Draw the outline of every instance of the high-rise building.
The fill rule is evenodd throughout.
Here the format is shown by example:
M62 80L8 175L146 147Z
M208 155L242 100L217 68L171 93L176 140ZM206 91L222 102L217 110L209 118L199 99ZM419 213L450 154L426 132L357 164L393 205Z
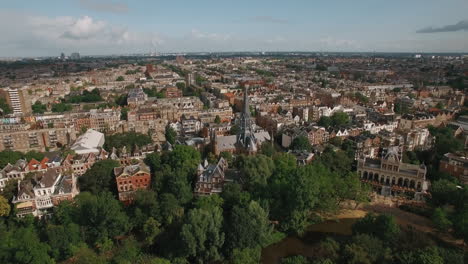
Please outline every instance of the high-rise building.
M79 60L80 58L80 54L77 52L75 52L71 54L70 58L73 60Z
M26 115L32 113L31 102L29 98L28 91L26 87L20 88L14 88L6 87L8 88L0 89L0 96L5 98L7 102L13 110L13 114L18 115Z
M65 54L62 52L60 56L61 61L62 60L65 60Z

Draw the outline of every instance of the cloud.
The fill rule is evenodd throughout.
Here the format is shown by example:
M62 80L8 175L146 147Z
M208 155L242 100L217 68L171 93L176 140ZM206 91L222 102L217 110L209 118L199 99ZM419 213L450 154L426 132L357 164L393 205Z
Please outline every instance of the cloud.
M77 40L82 39L88 39L94 37L99 34L102 34L105 29L106 31L106 23L102 21L94 21L90 16L85 16L78 19L68 26L70 28L62 34L63 38L73 39Z
M130 10L129 9L128 5L124 3L116 2L109 0L78 0L79 4L84 8L89 10L101 12L120 13L126 13Z
M464 31L468 31L468 20L463 20L455 24L439 27L433 28L435 27L426 27L415 32L417 33L430 33L449 32Z
M263 23L270 23L281 24L285 24L289 23L289 21L285 19L273 17L271 16L254 16L256 17L251 17L250 20L254 22Z
M204 39L214 41L226 41L230 39L232 37L228 34L209 33L203 32L202 32L196 29L192 29L191 34L190 32L190 37L197 39Z

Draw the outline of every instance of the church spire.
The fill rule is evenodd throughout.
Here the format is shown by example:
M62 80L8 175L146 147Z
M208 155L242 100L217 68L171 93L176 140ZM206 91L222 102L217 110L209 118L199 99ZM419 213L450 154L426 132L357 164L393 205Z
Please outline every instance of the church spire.
M244 90L244 94L243 98L244 98L243 112L241 113L240 124L240 130L237 136L237 143L242 147L249 152L256 152L257 145L255 136L250 117L250 109L248 97L248 89L245 85Z

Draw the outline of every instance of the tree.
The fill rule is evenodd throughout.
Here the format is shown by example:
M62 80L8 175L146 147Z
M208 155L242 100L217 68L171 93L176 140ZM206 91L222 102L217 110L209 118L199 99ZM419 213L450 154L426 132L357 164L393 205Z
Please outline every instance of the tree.
M441 208L435 208L431 218L436 227L441 231L445 232L448 231L452 224L450 220L449 220L445 211Z
M120 120L123 120L128 121L128 108L126 107L122 107L121 109L121 113Z
M43 114L47 109L46 105L43 104L39 101L37 101L32 105L32 109L33 113L39 114Z
M247 207L240 207L236 205L231 211L229 220L226 226L226 246L229 252L233 252L234 249L240 249L262 247L266 246L268 240L272 232L272 228L269 222L268 215L260 206L257 202L251 201Z
M119 149L125 146L128 152L132 151L135 146L141 147L152 143L151 137L145 134L134 132L128 132L124 133L119 133L111 135L106 136L105 141L104 148L110 151L114 148Z
M126 79L122 76L118 76L116 79L116 81L120 82L125 80Z
M81 191L88 191L94 194L98 194L104 191L116 192L115 176L114 178L113 168L121 166L117 161L108 159L109 160L102 160L97 162L81 176L78 179L79 185Z
M72 110L72 106L70 104L62 103L52 104L52 112L56 112L61 113L65 112L70 111Z
M4 168L8 163L13 164L15 164L17 160L21 159L23 156L23 154L21 152L8 150L5 150L0 152L0 168Z
M161 224L156 220L154 218L150 217L145 223L143 227L143 231L145 239L145 243L149 245L152 245L155 241L156 236L161 232L160 228Z
M75 253L73 258L75 259L75 264L87 264L91 263L96 264L107 264L107 262L104 257L97 255L93 250L88 248L89 247L83 246L85 247L80 247Z
M400 231L398 224L393 216L385 215L381 215L377 216L373 214L367 214L366 216L355 223L352 228L353 230L353 234L369 234L381 239L383 241L388 242L395 241Z
M330 117L326 116L321 116L317 124L320 126L327 128L331 126L332 126L332 121Z
M221 123L221 119L219 115L216 115L214 122L217 124L220 124Z
M260 262L261 256L261 248L257 247L258 248L254 248L234 249L234 250L230 259L230 263L233 264L257 264Z
M5 98L0 98L0 112L2 115L6 115L12 113L12 109L10 107L7 103Z
M450 181L445 179L441 179L432 183L431 188L431 195L432 193L431 201L435 206L450 204L453 202L453 194L458 193L458 189L456 184Z
M40 161L46 156L42 153L32 150L31 150L24 155L24 160L25 158L28 162L29 161L33 159Z
M201 209L192 209L189 213L181 229L180 236L181 242L183 246L182 249L184 255L195 260L199 263L211 262L221 260L222 256L220 250L224 243L224 234L222 230L222 222L223 220L221 208L215 208L209 211Z
M295 138L294 139L291 144L290 148L294 150L301 151L310 151L312 148L311 143L310 145L309 139L305 136L299 136Z
M350 122L348 114L347 114L343 112L336 112L332 114L331 118L331 122L333 127L340 127L346 125Z
M107 192L102 192L97 195L93 195L88 192L82 192L75 198L76 204L75 212L76 217L75 221L84 228L86 234L87 240L93 244L101 239L113 238L120 235L126 234L130 227L128 216L124 212L121 203L113 197L111 193Z
M65 225L55 225L51 224L47 225L45 232L47 238L47 242L51 247L52 252L52 256L57 260L65 260L73 255L73 250L75 246L82 242L80 231L80 227L74 223L70 223Z
M7 199L4 197L0 195L0 217L3 216L8 216L10 212L10 206Z
M165 133L166 141L170 143L170 144L174 144L176 140L177 134L175 130L171 127L168 125L167 127L166 125Z
M337 147L341 147L343 141L342 140L340 137L334 137L330 139L329 142L331 144Z
M230 135L236 135L240 133L240 127L237 125L233 125L232 127L231 125L230 131Z
M267 141L263 142L260 149L261 153L261 154L265 155L269 157L272 157L275 153L276 151L272 143L270 142Z
M299 256L293 256L287 257L281 260L281 264L307 264L309 263L307 259L303 256Z
M253 191L256 186L266 186L268 178L271 176L274 170L274 164L272 159L262 154L259 154L254 156L243 156L239 157L241 165L240 167L241 173L241 179L246 188Z
M0 245L0 263L35 264L52 264L56 262L46 253L51 249L47 244L40 241L38 236L32 226L28 227L22 227L6 232L2 232L2 242Z
M128 95L126 94L122 94L116 98L115 99L115 103L120 106L126 106L127 104L127 99Z

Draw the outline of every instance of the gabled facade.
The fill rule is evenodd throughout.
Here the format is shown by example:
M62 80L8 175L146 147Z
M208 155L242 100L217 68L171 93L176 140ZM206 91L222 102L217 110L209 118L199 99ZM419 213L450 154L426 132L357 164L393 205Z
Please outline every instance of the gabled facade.
M117 188L119 195L119 200L127 204L132 202L134 193L138 190L149 189L151 185L151 179L150 170L148 166L142 162L137 164L114 168L114 172L115 178L117 184Z

